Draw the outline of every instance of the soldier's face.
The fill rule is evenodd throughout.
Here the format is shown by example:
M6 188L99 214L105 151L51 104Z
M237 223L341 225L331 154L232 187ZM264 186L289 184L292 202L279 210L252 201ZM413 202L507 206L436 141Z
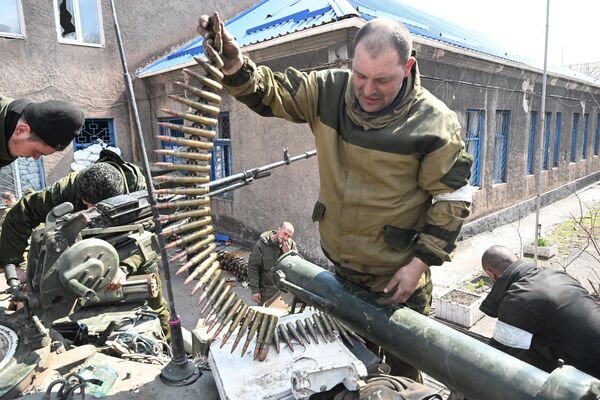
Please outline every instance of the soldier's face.
M290 229L280 227L277 231L277 239L279 244L283 244L284 243L293 236L293 231L289 230Z
M412 67L415 61L411 56L405 65L401 65L398 53L393 49L389 49L382 52L373 59L369 53L365 43L361 42L356 46L353 61L353 72L352 79L356 98L362 109L367 112L374 113L383 110L392 103L400 91L405 77L409 74Z

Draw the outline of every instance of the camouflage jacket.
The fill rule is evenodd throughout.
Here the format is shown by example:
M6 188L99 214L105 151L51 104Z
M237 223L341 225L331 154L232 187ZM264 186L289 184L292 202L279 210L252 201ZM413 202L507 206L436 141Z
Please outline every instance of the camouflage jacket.
M429 265L439 265L450 258L464 219L468 216L471 199L469 181L472 158L465 150L456 114L420 85L420 78L416 63L404 84L404 93L397 106L385 112L371 114L362 111L355 100L350 71L334 69L304 73L292 68L275 73L266 66L257 66L247 57L241 70L223 80L227 91L262 116L283 118L290 121L308 123L315 137L320 180L320 193L312 217L319 225L321 245L327 256L344 276L375 291L380 291L395 272L416 256ZM420 288L429 281L429 270L420 283Z
M249 257L248 270L249 285L253 294L257 293L261 293L266 300L274 295L277 291L273 280L272 269L275 262L283 253L280 245L275 242L276 238L276 231L267 231L262 233L259 239L254 246ZM290 251L297 251L297 246L294 240L290 238L288 244Z

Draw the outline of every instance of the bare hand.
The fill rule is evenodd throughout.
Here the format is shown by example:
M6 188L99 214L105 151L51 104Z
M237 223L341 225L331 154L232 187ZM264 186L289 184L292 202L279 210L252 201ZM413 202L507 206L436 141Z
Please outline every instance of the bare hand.
M256 293L251 295L251 300L258 304L260 302L261 298L261 294L260 293Z
M203 47L210 46L217 51L220 44L222 47L221 57L224 63L223 72L227 75L232 75L240 69L244 62L239 45L236 42L234 37L225 29L218 13L216 11L212 16L202 15L199 19L199 23L197 29L198 33L204 38Z
M384 289L384 293L390 293L390 297L387 297L381 300L381 304L399 304L403 303L413 294L417 287L421 275L427 270L428 266L421 259L414 257L409 263L399 269L392 277Z
M119 267L114 277L110 283L105 289L105 291L110 292L116 290L122 286L122 284L126 282L126 274Z

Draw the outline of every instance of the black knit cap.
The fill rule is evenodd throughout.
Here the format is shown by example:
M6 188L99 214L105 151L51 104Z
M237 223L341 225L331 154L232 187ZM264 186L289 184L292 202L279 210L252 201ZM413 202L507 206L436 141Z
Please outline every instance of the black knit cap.
M24 108L23 115L35 134L41 138L46 144L57 150L64 150L75 136L81 131L84 123L84 113L79 107L71 103L57 100L50 100L40 103L30 103Z

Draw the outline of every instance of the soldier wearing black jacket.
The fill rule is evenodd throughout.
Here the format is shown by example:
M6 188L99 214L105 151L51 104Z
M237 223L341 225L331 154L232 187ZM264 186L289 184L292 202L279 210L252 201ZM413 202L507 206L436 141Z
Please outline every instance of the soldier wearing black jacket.
M559 359L572 366L595 377L600 379L600 306L577 280L563 272L531 264L521 260L508 249L501 246L494 246L486 250L482 258L482 267L494 282L492 289L480 308L485 314L498 319L490 344L499 349L539 368L549 372L557 367Z

